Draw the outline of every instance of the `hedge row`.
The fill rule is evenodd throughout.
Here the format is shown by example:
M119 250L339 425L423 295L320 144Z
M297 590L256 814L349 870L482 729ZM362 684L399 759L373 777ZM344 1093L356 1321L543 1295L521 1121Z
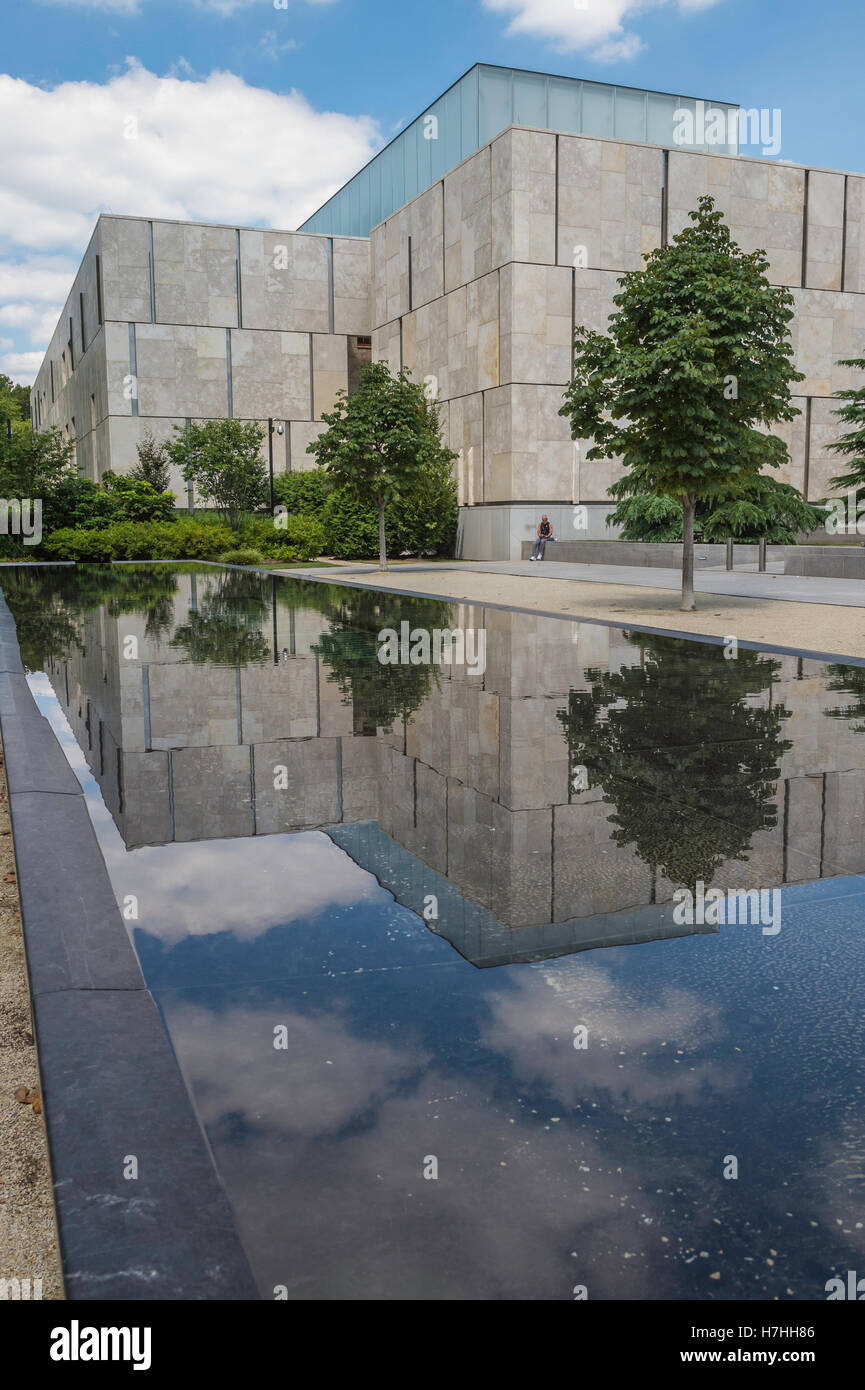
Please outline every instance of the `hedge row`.
M267 517L248 522L236 533L221 523L181 516L169 522L119 522L102 529L80 528L60 528L44 538L38 549L40 555L52 559L88 562L109 562L113 560L217 560L240 549L259 557L287 562L307 562L323 552L324 534L321 525L312 518L298 516L284 518L285 524L277 527Z
M345 490L330 487L324 468L284 474L276 479L275 499L283 510L275 521L268 516L249 516L234 532L214 517L198 518L178 512L170 519L130 519L87 516L86 523L48 531L40 546L28 553L51 559L97 562L116 560L218 560L227 555L243 554L249 564L262 559L304 564L322 554L348 559L367 559L378 554L378 518L375 509L361 508ZM389 556L447 553L452 548L457 524L456 491L448 471L430 482L424 493L403 498L388 507L385 517Z

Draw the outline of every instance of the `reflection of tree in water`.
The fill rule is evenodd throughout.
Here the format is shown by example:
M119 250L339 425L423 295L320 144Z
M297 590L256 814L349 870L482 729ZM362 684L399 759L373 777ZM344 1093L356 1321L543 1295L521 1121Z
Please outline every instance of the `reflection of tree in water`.
M824 712L830 718L861 721L854 725L854 733L865 733L865 668L831 663L827 668L830 678L827 684L827 690L853 696L853 703L843 708L827 708Z
M205 588L197 608L189 610L186 622L176 627L171 643L172 647L185 650L190 660L232 666L239 666L264 661L270 653L270 643L263 630L268 620L271 582L265 577L241 571L228 570L220 573L214 586Z
M378 658L380 631L390 628L399 633L401 621L408 620L411 629L440 630L451 629L452 604L437 600L411 599L370 590L350 590L327 586L321 599L316 596L315 605L328 620L330 628L312 649L329 668L328 680L336 683L353 708L355 734L373 736L378 728L389 729L397 718L407 719L426 699L433 684L438 685L439 674L436 665L381 664Z
M615 811L609 818L617 845L633 845L642 860L676 884L710 883L721 864L746 857L755 832L775 826L778 814L772 800L782 754L793 745L779 737L782 721L790 715L782 704L754 705L746 698L771 689L780 663L755 652L740 649L735 659L725 659L722 648L677 639L634 635L628 639L641 648L641 663L613 672L586 670L591 690L570 692L567 708L558 715L568 740L570 770L582 765L586 769L589 788L600 787Z
M143 566L139 567L83 565L22 568L3 573L3 592L15 620L22 660L27 671L42 670L52 660L65 660L72 652L84 650L80 624L85 615L104 606L108 616L115 618L124 614L141 613L145 615L145 629L149 637L158 640L170 630L173 613L172 598L177 589L177 569L167 566Z

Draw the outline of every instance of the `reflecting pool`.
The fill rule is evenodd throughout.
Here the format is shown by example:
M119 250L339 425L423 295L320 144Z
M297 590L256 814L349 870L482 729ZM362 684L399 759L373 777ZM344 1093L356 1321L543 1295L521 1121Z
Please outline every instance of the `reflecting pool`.
M825 1282L865 1261L865 1089L862 1077L865 934L865 669L566 620L208 567L125 566L5 571L2 581L36 696L81 782L117 896L234 1211L264 1299L574 1299L825 1299ZM406 634L418 660L381 661L384 633ZM465 635L464 647L426 644L434 632Z

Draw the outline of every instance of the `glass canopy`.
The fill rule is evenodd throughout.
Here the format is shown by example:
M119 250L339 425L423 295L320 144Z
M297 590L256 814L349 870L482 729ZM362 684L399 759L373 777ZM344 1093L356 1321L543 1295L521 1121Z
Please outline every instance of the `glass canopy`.
M301 226L301 232L367 236L372 228L434 183L511 124L670 146L675 145L676 111L697 112L697 99L498 66L475 65L393 140ZM711 144L712 153L737 154L737 144ZM739 110L735 105L714 102L712 108L725 112ZM706 152L710 145L688 142L688 148ZM694 129L699 133L702 122L695 120Z

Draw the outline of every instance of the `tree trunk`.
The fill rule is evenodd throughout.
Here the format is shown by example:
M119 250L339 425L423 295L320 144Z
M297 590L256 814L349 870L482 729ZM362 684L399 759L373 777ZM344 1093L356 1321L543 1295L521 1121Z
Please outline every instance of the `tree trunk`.
M379 571L387 571L386 539L385 530L385 501L382 495L378 501L379 523Z
M694 528L696 504L696 497L691 494L682 499L683 519L682 591L681 611L692 611L696 609L694 590Z

